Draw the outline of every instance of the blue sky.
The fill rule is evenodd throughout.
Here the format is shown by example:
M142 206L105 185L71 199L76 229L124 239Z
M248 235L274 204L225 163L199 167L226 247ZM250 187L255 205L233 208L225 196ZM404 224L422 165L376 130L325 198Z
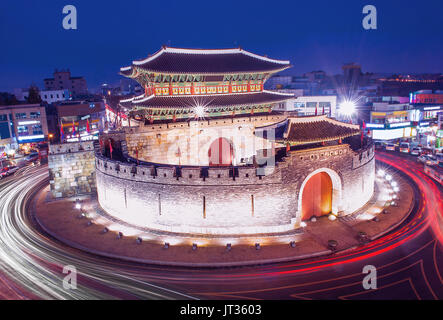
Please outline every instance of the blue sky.
M289 72L297 74L314 70L324 70L330 73L339 73L342 64L348 62L360 63L364 72L443 72L443 31L442 24L443 0L401 1L397 0L369 1L352 0L268 1L231 0L217 1L184 0L154 1L147 0L141 1L128 0L122 1L36 1L8 0L0 2L0 90L11 90L17 87L26 87L33 82L42 87L42 78L51 77L55 68L69 68L74 76L85 76L90 88L94 88L104 82L116 83L119 79L118 71L120 67L156 51L164 44L173 46L197 48L241 47L247 50L279 59L289 59L294 66ZM367 31L362 28L362 8L368 4L376 5L378 15L378 29ZM68 4L76 5L78 17L78 30L64 30L62 26L62 8Z

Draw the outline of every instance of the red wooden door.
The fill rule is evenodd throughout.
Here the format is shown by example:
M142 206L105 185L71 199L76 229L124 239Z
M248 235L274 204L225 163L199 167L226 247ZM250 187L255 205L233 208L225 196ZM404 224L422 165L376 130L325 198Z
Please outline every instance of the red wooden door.
M233 154L233 150L232 146L227 139L223 138L217 138L211 145L208 152L209 162L209 166L228 166L232 165Z
M311 177L306 184L303 190L302 199L302 221L310 219L313 216L320 216L325 215L330 213L332 209L332 183L331 179L328 174L324 172L321 172Z

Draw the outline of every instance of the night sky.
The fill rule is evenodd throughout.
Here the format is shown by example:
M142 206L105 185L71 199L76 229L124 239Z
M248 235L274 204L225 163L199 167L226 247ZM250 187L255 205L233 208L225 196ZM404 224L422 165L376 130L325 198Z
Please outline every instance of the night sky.
M364 72L434 73L443 72L443 0L401 0L367 0L251 1L247 0L199 1L188 0L100 1L85 0L79 1L42 1L2 0L0 4L0 91L29 86L33 82L43 87L43 78L51 77L55 68L70 68L73 76L85 76L89 89L95 89L102 83L117 83L120 78L118 74L119 68L156 51L164 44L178 47L213 48L241 47L249 51L279 59L289 59L294 66L289 72L295 74L316 70L323 70L329 73L340 73L342 64L348 62L360 63ZM367 31L362 28L362 7L367 4L376 5L378 13L378 29ZM78 16L78 30L64 30L62 26L62 7L69 4L76 5Z

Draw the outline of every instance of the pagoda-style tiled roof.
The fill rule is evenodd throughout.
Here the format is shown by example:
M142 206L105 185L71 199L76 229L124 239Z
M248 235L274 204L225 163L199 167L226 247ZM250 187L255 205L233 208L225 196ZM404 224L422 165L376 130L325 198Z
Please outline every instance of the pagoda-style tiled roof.
M190 49L163 47L161 50L145 59L133 61L132 66L126 67L120 69L121 74L128 76L132 74L134 66L151 72L173 74L227 74L250 73L275 72L291 67L289 61L277 60L254 54L240 48L226 49Z
M269 104L282 102L293 97L293 94L286 94L268 91L252 93L223 94L209 95L177 96L157 96L153 95L140 99L129 99L120 101L121 104L127 107L166 108L191 108L199 105L206 107L218 107L241 106L247 106Z
M258 128L256 130L256 134L259 131L264 131L263 137L282 142L284 141L293 145L315 143L319 142L336 140L360 134L360 130L359 126L341 122L327 117L326 115L319 115L321 116L297 117L291 117L279 123L269 126ZM275 130L273 135L271 135L269 130L274 130Z

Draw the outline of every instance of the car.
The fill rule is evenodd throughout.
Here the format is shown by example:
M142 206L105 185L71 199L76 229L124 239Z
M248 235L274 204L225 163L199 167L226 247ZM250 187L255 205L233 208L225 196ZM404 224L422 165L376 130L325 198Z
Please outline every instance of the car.
M396 147L396 145L391 143L387 143L385 146L385 150L390 151L395 151Z
M422 151L423 150L419 147L414 147L411 149L411 153L410 151L411 155L421 156L420 155Z
M427 165L434 165L438 164L437 158L433 156L429 155L423 155L419 157L418 156L417 161L423 163Z
M19 168L16 166L10 166L6 167L3 167L0 173L1 176L4 177L8 176L12 174L18 170Z
M374 141L374 145L375 149L380 150L378 149L383 149L384 147L384 143L381 141Z
M25 160L25 161L29 162L33 162L37 160L38 160L39 156L39 153L37 152L33 152L31 153L24 158Z
M400 143L399 151L403 153L409 153L410 149L410 147L409 143L402 142L404 143Z
M10 166L8 171L8 175L11 175L15 173L19 168L18 166Z

